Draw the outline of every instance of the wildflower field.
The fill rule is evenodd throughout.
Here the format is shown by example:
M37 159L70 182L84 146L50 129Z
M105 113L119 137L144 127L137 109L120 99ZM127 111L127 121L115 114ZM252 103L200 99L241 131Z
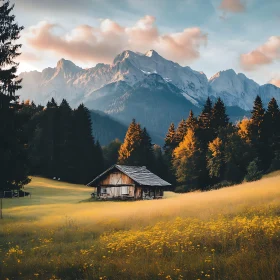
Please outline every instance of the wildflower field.
M122 280L151 279L253 279L276 280L280 279L280 173L274 173L259 181L208 192L198 192L183 194L166 193L166 199L151 201L123 202L86 202L92 190L83 186L68 184L40 178L33 178L32 182L26 189L32 192L32 198L6 199L4 203L4 219L0 221L0 279L118 279Z

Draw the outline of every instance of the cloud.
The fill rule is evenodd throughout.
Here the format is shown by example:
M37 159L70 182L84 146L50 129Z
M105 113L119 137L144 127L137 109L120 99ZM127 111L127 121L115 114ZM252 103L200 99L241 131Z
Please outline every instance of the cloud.
M207 34L203 33L199 27L188 28L178 33L170 33L161 35L155 23L156 19L152 16L147 15L140 19L132 26L124 27L109 19L101 20L100 25L96 27L85 25L78 26L69 32L65 32L62 26L44 21L35 26L31 27L23 34L23 39L27 42L28 46L40 51L50 51L59 56L84 62L111 62L116 55L126 49L130 49L136 51L144 52L150 49L155 49L167 58L183 63L187 63L200 57L199 49L202 45L206 45L207 41Z
M23 62L36 62L41 60L41 58L34 53L25 51L22 51L21 55L18 57L17 58L18 61Z
M159 47L163 53L166 57L171 56L176 61L191 61L196 59L200 57L199 49L201 45L206 45L207 41L207 34L202 33L200 28L189 28L180 33L171 34L160 37Z
M226 12L237 13L244 12L245 10L245 5L240 1L242 0L222 0L221 5L220 3L219 9L220 9Z
M275 78L274 78L270 80L269 83L274 85L280 88L280 77L279 79Z
M255 70L259 67L263 65L270 64L280 58L280 36L273 36L269 38L269 39L266 43L260 46L256 49L246 54L242 54L240 57L240 62L242 69L250 71Z

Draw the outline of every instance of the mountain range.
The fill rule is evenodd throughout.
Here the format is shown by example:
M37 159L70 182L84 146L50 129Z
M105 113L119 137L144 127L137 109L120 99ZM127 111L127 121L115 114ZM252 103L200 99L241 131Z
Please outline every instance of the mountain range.
M21 99L31 99L36 103L45 104L53 97L59 102L64 98L74 107L83 102L89 109L98 110L106 113L127 125L133 117L155 135L162 138L171 122L177 123L183 118L187 118L190 108L198 115L208 95L214 101L220 96L227 106L230 117L234 120L241 118L251 110L256 95L260 95L265 106L273 96L280 102L280 88L270 84L260 85L248 78L242 73L236 73L231 69L219 72L208 80L204 73L193 70L189 66L184 67L161 56L155 51L151 50L144 54L127 50L116 56L112 64L99 63L95 67L84 69L77 66L71 61L63 59L59 60L55 68L46 68L42 72L34 71L22 73L18 76L23 79L22 88L19 93Z

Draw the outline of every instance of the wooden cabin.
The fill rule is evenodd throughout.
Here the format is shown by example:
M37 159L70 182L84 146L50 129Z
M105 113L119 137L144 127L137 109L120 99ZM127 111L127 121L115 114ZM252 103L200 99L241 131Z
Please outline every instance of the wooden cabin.
M108 169L97 177L87 185L91 187L95 187L97 190L97 196L102 199L157 199L163 197L165 188L171 186L170 184L159 177L150 171L144 166L132 166L118 165L114 165Z

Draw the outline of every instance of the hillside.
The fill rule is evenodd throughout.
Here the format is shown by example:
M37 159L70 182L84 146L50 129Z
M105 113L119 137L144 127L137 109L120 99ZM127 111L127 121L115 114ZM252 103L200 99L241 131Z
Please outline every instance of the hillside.
M280 190L279 186L280 174L276 172L259 181L207 192L200 192L172 195L168 193L166 199L154 201L122 202L104 202L78 203L89 197L92 189L83 186L75 185L35 177L26 190L32 192L32 198L10 199L4 201L4 220L0 221L0 238L1 242L0 267L0 277L12 279L30 279L35 276L44 279L56 278L67 279L81 278L86 279L196 279L230 279L269 279L278 279L280 274L279 266L280 246L279 242L280 226L279 212L280 206Z
M120 122L119 122L108 115L103 113L103 112L91 110L90 112L92 124L92 129L94 138L99 141L101 145L107 145L112 141L116 139L123 141L124 138L127 130L127 127Z

